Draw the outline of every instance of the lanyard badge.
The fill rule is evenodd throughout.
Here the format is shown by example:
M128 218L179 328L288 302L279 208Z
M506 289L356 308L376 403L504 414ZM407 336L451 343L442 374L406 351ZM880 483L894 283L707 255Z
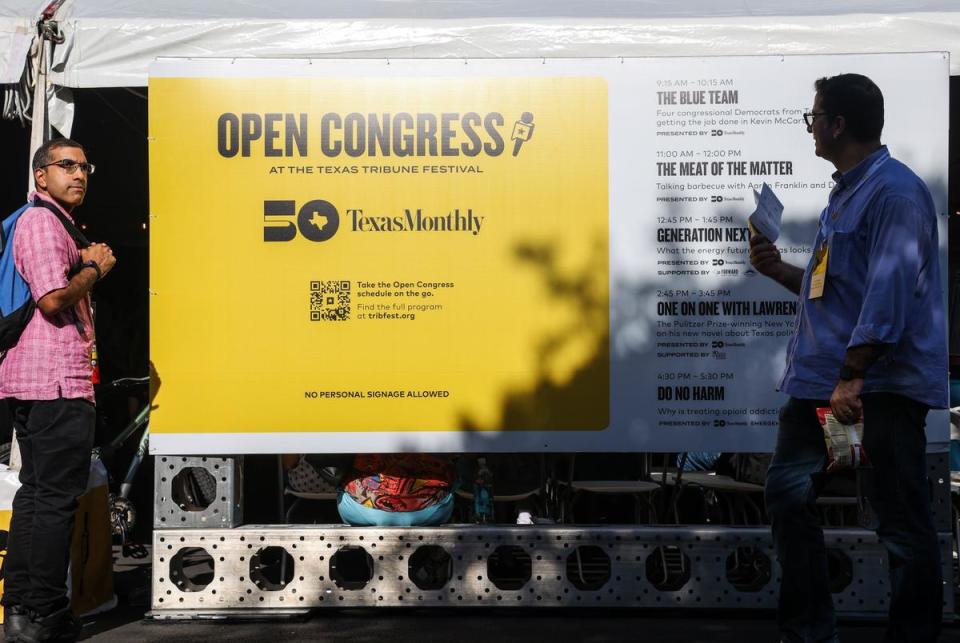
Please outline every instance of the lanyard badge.
M823 296L826 279L826 275L829 251L827 241L823 240L817 249L815 255L815 260L813 272L811 276L808 299L817 299Z
M825 285L829 251L827 240L823 238L815 253L815 259L813 272L811 276L808 298L812 300L822 298ZM833 210L829 218L835 222L840 216L853 195L875 174L890 157L886 149L883 149L858 182L849 189L832 204Z
M91 367L91 380L94 385L100 384L101 380L100 375L99 360L96 342L95 339L91 347L90 361ZM96 319L96 303L91 301L91 323Z

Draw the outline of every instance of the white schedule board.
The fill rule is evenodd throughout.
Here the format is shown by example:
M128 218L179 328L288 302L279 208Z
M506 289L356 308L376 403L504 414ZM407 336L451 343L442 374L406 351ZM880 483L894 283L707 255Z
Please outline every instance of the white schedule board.
M927 181L939 212L946 214L949 61L944 53L871 55L630 59L208 61L160 60L151 69L151 355L161 381L151 422L151 452L160 454L223 453L442 451L763 451L772 449L783 395L776 391L796 310L795 296L750 269L746 219L754 207L753 192L766 182L785 206L779 247L786 261L805 266L835 168L816 156L801 114L812 106L816 78L854 71L872 77L886 97L885 145ZM931 423L931 440L946 440L947 422ZM940 227L945 285L946 217Z

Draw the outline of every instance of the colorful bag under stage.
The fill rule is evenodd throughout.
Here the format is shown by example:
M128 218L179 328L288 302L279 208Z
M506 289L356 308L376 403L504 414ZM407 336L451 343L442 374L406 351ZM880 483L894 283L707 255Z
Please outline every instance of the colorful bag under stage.
M392 512L406 512L417 511L434 505L444 500L452 491L456 476L454 468L450 462L435 456L423 454L362 454L355 457L352 472L343 488L355 501L365 507Z

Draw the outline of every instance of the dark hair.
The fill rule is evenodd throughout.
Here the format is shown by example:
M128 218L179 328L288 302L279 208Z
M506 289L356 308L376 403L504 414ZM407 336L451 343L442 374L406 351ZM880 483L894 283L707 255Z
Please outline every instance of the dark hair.
M40 169L51 162L51 151L64 147L77 148L85 152L85 150L81 144L69 138L57 138L46 142L37 149L33 157L32 166L34 170Z
M830 118L844 116L847 130L857 142L869 142L879 139L884 125L884 111L883 96L878 86L868 77L858 74L842 74L837 76L820 78L815 83L815 89L820 98L820 105Z

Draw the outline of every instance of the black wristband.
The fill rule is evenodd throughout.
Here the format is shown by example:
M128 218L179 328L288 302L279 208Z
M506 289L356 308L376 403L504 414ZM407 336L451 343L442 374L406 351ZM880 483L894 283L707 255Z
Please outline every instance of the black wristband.
M102 277L102 272L98 264L93 260L89 260L81 263L81 269L86 268L92 268L96 271L97 277L98 282Z
M842 365L840 372L839 379L847 381L855 379L861 379L865 376L863 373L857 371L846 365Z

